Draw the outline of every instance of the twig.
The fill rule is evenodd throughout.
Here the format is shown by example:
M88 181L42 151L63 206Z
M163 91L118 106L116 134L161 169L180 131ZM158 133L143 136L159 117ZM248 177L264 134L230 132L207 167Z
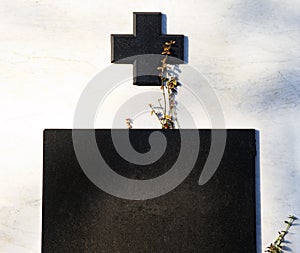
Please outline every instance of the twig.
M293 224L293 222L297 219L295 216L291 215L288 218L290 219L287 221L283 221L287 224L286 229L278 232L279 234L275 241L272 243L270 245L265 251L266 252L275 253L279 253L283 252L283 246L282 244L284 241L285 236L288 234L289 230Z

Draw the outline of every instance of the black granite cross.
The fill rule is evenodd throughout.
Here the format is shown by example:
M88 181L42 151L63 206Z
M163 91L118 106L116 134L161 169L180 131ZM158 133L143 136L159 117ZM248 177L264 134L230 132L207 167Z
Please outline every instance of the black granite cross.
M176 42L174 46L172 46L172 56L177 58L170 58L169 64L180 64L184 63L184 35L169 35L163 34L162 19L162 13L148 13L134 12L133 28L134 30L133 35L111 34L111 62L119 64L133 64L133 68L134 84L136 85L153 86L160 85L160 79L158 75L157 67L161 65L158 57L152 60L145 58L137 58L136 55L151 54L155 54L160 55L163 50L163 46L165 42L172 40ZM147 75L143 75L140 73L147 73Z

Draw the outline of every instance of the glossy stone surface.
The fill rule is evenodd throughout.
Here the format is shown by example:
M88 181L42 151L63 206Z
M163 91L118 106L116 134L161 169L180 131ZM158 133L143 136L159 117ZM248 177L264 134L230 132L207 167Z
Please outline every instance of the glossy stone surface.
M165 30L165 24L163 24L163 17L161 13L157 12L135 12L133 15L133 29L134 31L132 35L126 34L115 34L111 35L111 62L119 64L133 64L133 68L134 84L137 85L151 86L160 85L160 78L157 76L159 73L156 68L161 65L159 58L155 60L141 59L136 59L134 56L138 55L151 54L161 55L164 43L171 40L176 42L174 46L172 46L172 57L176 57L169 62L173 64L184 64L184 35L169 35L163 34L163 30ZM145 71L148 75L144 75Z
M73 148L72 139L72 130L45 130L44 135L43 210L43 228L42 245L43 253L62 252L66 253L99 252L115 253L160 252L168 253L195 252L213 253L218 252L255 252L256 247L255 180L255 159L256 151L254 130L227 130L227 143L224 155L218 170L209 182L203 186L198 185L198 180L209 151L211 130L199 130L201 146L198 158L194 169L184 182L174 190L163 196L153 199L141 201L124 200L110 195L97 188L85 175L78 164ZM167 151L158 161L148 166L137 166L127 162L117 154L112 144L109 130L96 130L96 139L101 153L108 163L115 171L124 176L137 179L147 179L156 177L164 173L176 160L179 151L180 143L179 132L175 130L163 131L168 141ZM154 130L132 130L130 136L133 147L140 152L146 152L149 148L147 136Z

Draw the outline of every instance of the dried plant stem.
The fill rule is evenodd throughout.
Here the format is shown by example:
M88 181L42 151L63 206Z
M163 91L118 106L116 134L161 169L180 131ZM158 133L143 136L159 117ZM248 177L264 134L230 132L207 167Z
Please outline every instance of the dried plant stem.
M282 244L284 241L285 236L288 234L289 230L293 224L296 219L297 219L295 216L291 215L287 218L289 218L289 220L284 222L287 224L287 225L285 229L281 231L278 232L279 234L275 241L272 243L270 245L265 251L266 252L275 253L279 253L283 252L283 246Z
M167 105L166 98L165 89L163 86L163 90L162 88L163 92L164 106L164 115L166 115L166 103Z
M179 84L177 81L176 66L171 69L170 65L167 62L169 55L171 55L171 48L175 43L175 41L169 41L164 43L163 50L161 54L165 56L163 58L161 61L161 66L157 68L160 72L161 87L163 99L163 106L159 98L158 100L160 107L156 107L151 104L148 105L151 109L151 115L155 114L161 125L162 129L174 129L176 125L179 126L177 119L175 97ZM129 117L126 122L128 128L131 129L133 121Z
M158 113L155 107L150 106L151 110L151 114L155 113L163 129L171 129L175 128L176 118L175 119L174 107L175 103L174 99L174 95L177 91L177 87L178 85L176 77L171 74L169 64L167 63L168 57L171 53L171 48L175 43L174 41L165 42L163 49L162 55L165 55L161 61L162 65L156 69L160 70L161 87L163 98L163 107L159 100L160 107L162 114Z
M153 114L154 113L158 119L162 126L162 123L158 114L155 110L155 109L152 104L149 104L150 108L152 109L151 113Z

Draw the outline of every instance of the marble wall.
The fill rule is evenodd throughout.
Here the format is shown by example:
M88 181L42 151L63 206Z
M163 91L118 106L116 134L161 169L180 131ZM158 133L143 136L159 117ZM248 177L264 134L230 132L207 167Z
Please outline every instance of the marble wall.
M110 33L132 33L132 11L159 11L167 14L168 34L186 34L189 39L189 65L193 66L206 78L218 97L224 114L227 128L256 128L260 134L260 170L262 221L262 246L267 246L277 235L277 231L283 228L283 221L287 215L292 214L300 217L300 158L300 138L297 133L300 126L300 73L300 2L296 0L285 1L273 0L226 0L222 1L194 0L177 0L127 1L117 0L105 1L89 0L84 2L67 0L1 0L0 5L0 29L1 33L0 46L0 109L1 113L0 152L0 253L25 253L40 252L43 128L72 128L74 113L79 96L90 80L98 73L110 65ZM111 116L121 104L126 94L139 93L139 88L124 84L127 93L112 94L112 103L105 103L96 120L95 127L112 127ZM293 252L300 252L300 226L295 226L287 237ZM192 101L188 110L199 119L195 122L199 128L209 127L209 121ZM156 126L153 118L141 116L136 122L135 127ZM125 66L130 71L130 66Z

